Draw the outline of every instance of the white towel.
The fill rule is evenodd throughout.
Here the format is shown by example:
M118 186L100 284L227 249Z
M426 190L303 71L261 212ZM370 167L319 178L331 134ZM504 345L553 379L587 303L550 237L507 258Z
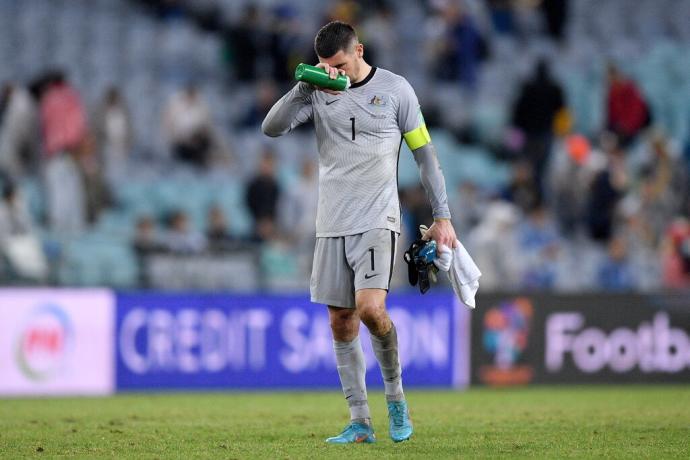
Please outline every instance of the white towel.
M453 254L450 270L446 272L453 289L460 301L466 306L473 310L476 306L475 297L479 287L479 279L482 275L479 269L463 245L456 238L456 248L452 250ZM423 238L428 228L426 225L420 225L419 230ZM446 247L441 245L439 250L443 251L447 251ZM440 265L435 261L437 267Z
M481 272L463 245L456 239L456 247L453 251L453 258L451 268L448 274L449 280L455 293L463 304L469 308L474 309L476 305L475 296L479 287L479 279L481 276Z

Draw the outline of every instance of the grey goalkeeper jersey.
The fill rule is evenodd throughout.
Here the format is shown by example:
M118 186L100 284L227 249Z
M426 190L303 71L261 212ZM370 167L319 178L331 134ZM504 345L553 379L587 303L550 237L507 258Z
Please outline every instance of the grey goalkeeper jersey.
M315 126L319 157L319 191L316 230L316 237L331 237L358 234L376 228L384 228L399 232L401 220L397 181L398 158L403 134L413 131L424 124L416 94L405 78L384 69L374 67L367 77L336 96L314 90L309 84L299 83L276 103L264 122L263 129L269 135L282 135L311 119ZM291 117L287 121L280 117Z

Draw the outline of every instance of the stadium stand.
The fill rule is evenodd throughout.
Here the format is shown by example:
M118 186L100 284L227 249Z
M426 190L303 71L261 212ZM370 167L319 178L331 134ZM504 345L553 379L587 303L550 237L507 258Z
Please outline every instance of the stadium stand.
M230 0L161 2L113 0L0 0L0 82L6 82L0 121L0 167L3 184L17 184L50 269L39 276L20 276L6 256L0 276L12 283L50 283L79 286L142 287L144 265L133 247L137 220L151 216L162 243L166 238L165 220L177 210L187 214L192 231L204 233L210 206L222 208L233 237L260 255L255 259L235 249L187 255L201 264L218 256L261 277L257 285L284 291L307 288L310 249L293 244L280 220L270 242L256 243L244 188L256 169L261 151L268 145L277 154L279 186L284 193L297 183L302 162L316 157L316 144L307 130L275 141L262 137L258 125L266 108L291 82L285 77L297 62L314 59L309 46L316 27L330 17L353 18L374 64L381 62L407 77L418 91L446 177L451 203L461 201L464 184L477 188L476 202L483 210L461 237L473 251L483 251L481 230L494 226L498 236L510 233L509 255L525 262L511 268L513 282L500 288L652 290L666 285L669 257L690 258L682 244L669 250L667 233L678 220L689 219L688 174L690 162L690 1L640 0L633 9L625 0L569 2L562 36L550 34L541 10L518 1L507 13L492 9L492 1L468 0L457 11L440 1L361 2L263 1L256 4L257 23L241 28L251 14L242 3ZM114 137L131 128L124 170L110 179L103 140L74 154L58 153L76 164L84 191L84 223L64 232L50 224L52 196L45 177L56 169L42 147L23 141L11 121L22 118L22 96L28 101L29 138L40 138L41 95L51 85L40 78L56 68L62 71L84 105L89 131L96 134L99 110L109 87L119 88L127 112L112 116L105 126ZM582 198L571 228L559 227L557 192L544 183L539 207L544 222L530 209L520 210L508 190L524 156L525 135L513 126L513 105L523 82L530 77L540 59L548 62L565 95L565 120L550 139L548 176L557 174L558 157L568 164L568 135L579 134L588 138L587 161L572 167L587 177L582 188L571 191ZM209 164L198 166L181 163L171 150L161 121L166 105L176 93L189 84L197 86L211 117ZM638 87L650 114L649 126L616 156L601 139L607 124L607 66L612 62ZM597 179L614 193L611 237L597 240L588 231L586 202ZM417 169L408 150L402 149L398 182L404 196L417 192ZM605 284L600 270L616 257L630 273L625 282ZM257 46L250 80L243 78L240 43ZM444 51L458 44L476 67L476 78L463 76L469 64ZM476 49L460 40L459 28L473 29L483 45ZM441 76L437 69L450 59L461 60L456 73ZM89 202L104 180L108 191L101 202ZM406 51L391 58L386 46L393 41ZM206 287L213 289L239 289L231 280ZM507 206L515 210L514 218L490 210ZM413 237L415 219L409 219L404 237ZM641 228L654 215L659 228ZM404 274L396 273L396 284L404 284ZM186 287L184 278L173 287ZM619 184L608 177L621 176Z

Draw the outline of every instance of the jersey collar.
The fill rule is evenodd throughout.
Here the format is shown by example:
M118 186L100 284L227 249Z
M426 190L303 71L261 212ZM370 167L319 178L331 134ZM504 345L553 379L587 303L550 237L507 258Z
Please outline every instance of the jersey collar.
M377 68L374 66L372 66L371 70L365 78L359 82L352 84L351 83L350 89L360 87L364 85L370 81L373 77L375 73Z

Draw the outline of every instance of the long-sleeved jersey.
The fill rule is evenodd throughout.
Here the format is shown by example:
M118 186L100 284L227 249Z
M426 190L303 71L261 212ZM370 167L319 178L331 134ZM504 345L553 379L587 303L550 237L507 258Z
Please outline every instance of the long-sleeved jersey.
M270 136L279 136L310 120L314 121L319 155L319 193L316 226L316 237L331 237L358 234L374 228L383 228L400 232L400 210L397 181L398 157L403 136L412 150L429 142L429 137L414 90L403 77L383 69L373 67L368 76L337 96L318 91L306 83L299 83L276 103L264 120L263 131Z

